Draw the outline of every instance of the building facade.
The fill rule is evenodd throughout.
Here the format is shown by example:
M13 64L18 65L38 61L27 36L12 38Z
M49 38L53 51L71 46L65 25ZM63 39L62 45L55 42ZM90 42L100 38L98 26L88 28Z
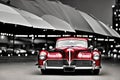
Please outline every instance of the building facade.
M115 3L116 4L112 6L113 12L113 27L112 28L120 34L120 0L116 0Z

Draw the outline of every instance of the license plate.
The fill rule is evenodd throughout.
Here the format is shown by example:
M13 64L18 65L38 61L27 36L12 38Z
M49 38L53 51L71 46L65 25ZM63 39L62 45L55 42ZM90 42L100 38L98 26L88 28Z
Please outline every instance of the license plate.
M75 72L75 67L64 67L64 72Z

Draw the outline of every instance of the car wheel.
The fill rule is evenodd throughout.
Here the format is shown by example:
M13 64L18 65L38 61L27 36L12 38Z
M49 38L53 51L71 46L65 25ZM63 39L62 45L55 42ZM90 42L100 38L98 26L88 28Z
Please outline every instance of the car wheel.
M41 73L44 74L46 74L46 70L42 69L41 68Z
M92 74L97 75L99 74L100 70L101 69L96 69L92 71Z

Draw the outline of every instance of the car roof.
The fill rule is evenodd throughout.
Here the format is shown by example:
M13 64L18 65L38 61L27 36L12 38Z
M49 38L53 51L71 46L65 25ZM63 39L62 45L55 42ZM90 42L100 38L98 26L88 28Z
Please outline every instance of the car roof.
M89 38L85 38L73 37L66 37L62 38L58 38L57 41L66 40L83 40L87 41L88 39Z

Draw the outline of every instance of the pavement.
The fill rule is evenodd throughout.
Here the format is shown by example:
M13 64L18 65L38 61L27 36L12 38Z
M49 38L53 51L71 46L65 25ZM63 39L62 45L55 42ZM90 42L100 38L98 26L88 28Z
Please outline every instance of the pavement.
M84 71L77 73L62 73L58 71L52 72L54 71L52 71L47 74L41 74L40 70L36 65L35 67L36 61L28 62L22 62L16 63L18 62L10 63L0 63L0 80L120 80L120 60L110 59L103 59L102 62L102 67L101 71L99 75L93 75L88 73L90 72L85 71L84 73Z

